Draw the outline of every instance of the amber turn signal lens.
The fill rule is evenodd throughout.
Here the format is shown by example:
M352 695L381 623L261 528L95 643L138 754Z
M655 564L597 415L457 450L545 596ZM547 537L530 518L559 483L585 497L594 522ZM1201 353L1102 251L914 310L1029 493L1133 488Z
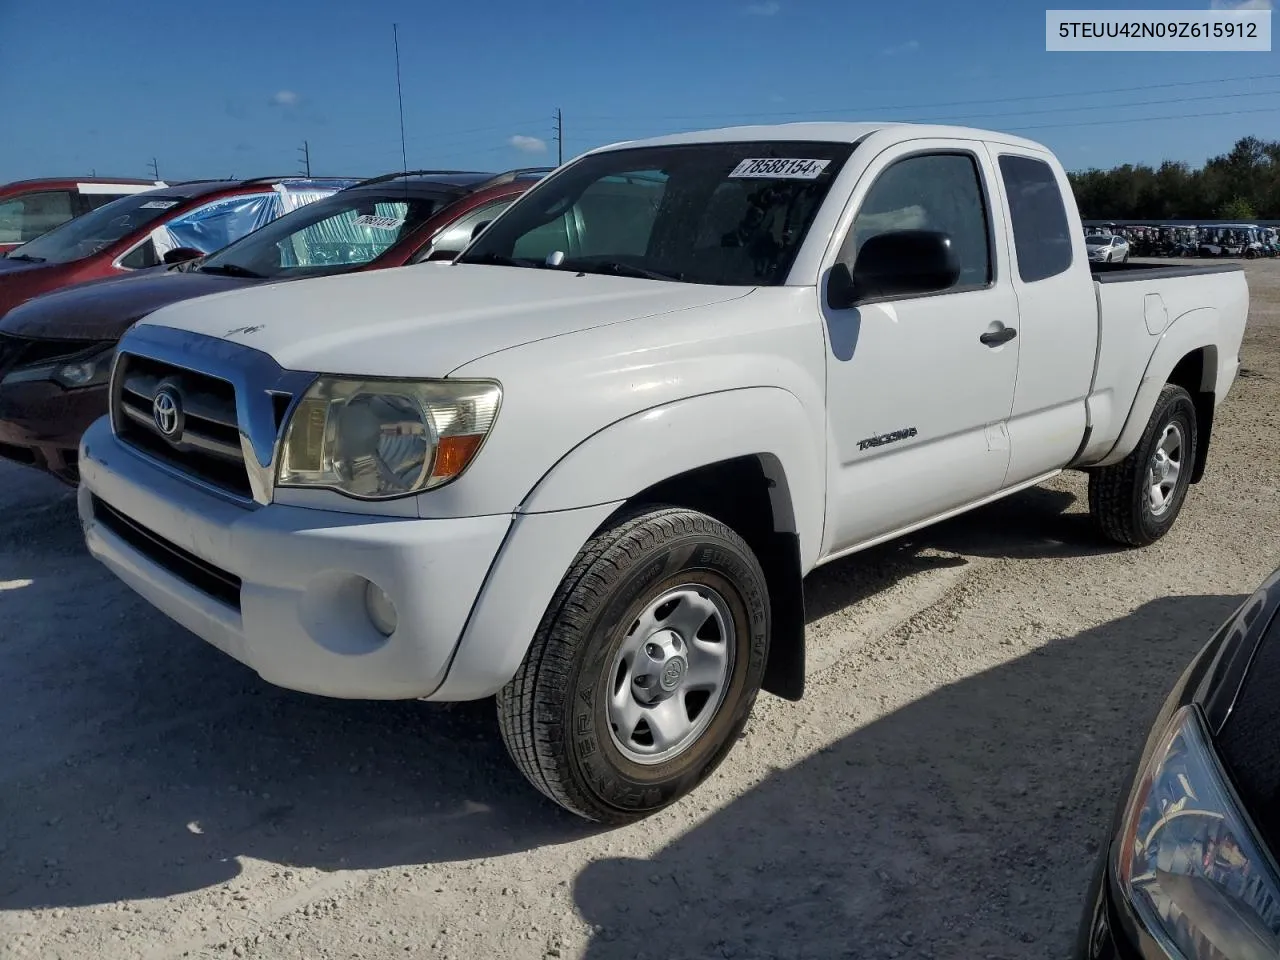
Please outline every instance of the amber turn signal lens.
M432 478L450 478L460 473L475 455L484 437L477 435L462 435L451 437L442 437L439 441L436 457L432 470Z

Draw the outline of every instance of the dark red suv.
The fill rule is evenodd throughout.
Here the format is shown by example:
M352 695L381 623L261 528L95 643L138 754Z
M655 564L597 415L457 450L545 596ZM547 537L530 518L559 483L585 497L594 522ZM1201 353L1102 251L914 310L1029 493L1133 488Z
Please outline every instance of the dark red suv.
M66 222L122 197L165 186L165 181L152 181L129 178L104 178L91 177L79 179L59 178L28 179L0 185L0 254L33 239Z
M362 182L284 216L212 255L134 276L87 283L32 299L0 318L0 456L46 470L71 483L78 482L76 455L83 430L107 410L107 383L117 340L139 318L171 303L255 284L404 265L456 256L476 233L547 171L541 167L503 173L423 172L390 175Z
M119 198L36 237L0 258L0 316L27 299L65 286L100 278L127 275L134 271L213 252L300 205L328 196L357 181L270 177L243 181L195 181L178 183Z

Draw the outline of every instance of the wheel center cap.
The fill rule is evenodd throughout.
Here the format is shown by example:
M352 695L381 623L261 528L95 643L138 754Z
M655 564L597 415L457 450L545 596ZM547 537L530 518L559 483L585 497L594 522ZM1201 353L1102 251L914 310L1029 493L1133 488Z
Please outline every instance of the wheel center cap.
M663 666L660 676L660 685L664 691L670 692L677 688L684 678L687 671L687 662L682 656L672 656Z

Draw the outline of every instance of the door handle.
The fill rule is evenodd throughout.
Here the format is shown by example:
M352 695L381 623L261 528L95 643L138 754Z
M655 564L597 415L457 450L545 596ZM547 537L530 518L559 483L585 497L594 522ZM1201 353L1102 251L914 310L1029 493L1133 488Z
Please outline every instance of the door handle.
M990 347L994 347L1006 343L1016 337L1017 333L1016 328L1008 327L1003 327L999 330L986 332L980 335L979 339L981 343Z

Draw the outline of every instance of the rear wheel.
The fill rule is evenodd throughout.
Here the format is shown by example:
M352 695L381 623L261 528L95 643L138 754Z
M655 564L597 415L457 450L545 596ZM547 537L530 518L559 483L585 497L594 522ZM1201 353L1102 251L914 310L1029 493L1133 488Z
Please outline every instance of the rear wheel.
M709 516L686 509L662 508L627 517L589 540L559 588L515 677L498 695L499 722L510 756L533 785L568 810L593 821L620 823L641 818L679 799L710 775L732 748L747 720L762 681L768 646L769 611L766 581L753 552L735 532Z
M1180 386L1165 384L1141 439L1131 454L1119 463L1090 471L1089 498L1091 512L1104 534L1115 542L1131 546L1144 546L1154 542L1169 531L1182 508L1189 486L1199 440L1195 407L1190 394Z

